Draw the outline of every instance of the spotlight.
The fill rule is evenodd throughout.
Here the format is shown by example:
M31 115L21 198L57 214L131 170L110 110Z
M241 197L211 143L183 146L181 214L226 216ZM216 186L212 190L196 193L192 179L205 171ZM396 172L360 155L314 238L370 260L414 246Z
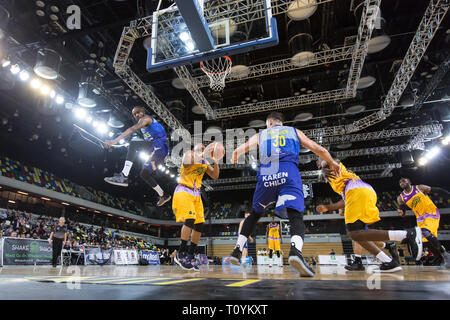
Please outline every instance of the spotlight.
M92 124L95 129L99 124L98 121L93 121Z
M30 77L30 75L28 71L24 70L21 71L19 76L20 80L25 81L27 81Z
M181 179L180 177L177 177L176 181L178 182L176 183L179 183Z
M56 96L56 103L58 104L62 104L64 101L64 97L60 96L62 95L57 95L59 96Z
M429 161L425 158L423 157L421 158L420 158L418 162L420 166L423 166L427 164L428 162Z
M2 67L4 68L8 67L11 63L11 61L7 59L3 59L2 62Z
M108 126L104 123L100 123L99 125L98 123L97 131L101 134L105 134L108 130Z
M170 172L167 168L166 173L168 176L170 173Z
M190 39L190 37L188 33L187 32L183 32L179 34L181 35L179 36L182 41L185 42Z
M55 98L56 94L55 90L51 90L49 95L51 98Z
M441 150L440 149L438 146L436 146L432 148L426 156L427 159L432 159L439 154Z
M171 174L170 177L173 178L176 176L173 174Z
M119 142L119 144L125 144L125 140L123 139L122 138Z
M15 75L19 73L20 71L21 70L19 65L17 64L15 64L11 66L10 71L13 75Z
M31 81L31 83L30 84L33 89L38 89L41 85L41 81L39 79L35 78Z
M44 95L48 95L50 93L50 89L47 85L43 85L40 89L40 93Z
M161 165L160 164L159 170L163 172L165 171L165 167Z
M91 116L90 116L86 118L86 122L91 123L93 119Z
M115 135L114 134L113 132L109 132L109 136L108 134L109 138L111 138Z
M84 119L87 115L87 114L86 110L85 110L81 108L75 108L77 109L73 109L74 111L74 115L75 113L76 118L80 119Z
M147 152L141 151L139 155L139 156L141 160L146 161L149 159L149 154L145 153Z

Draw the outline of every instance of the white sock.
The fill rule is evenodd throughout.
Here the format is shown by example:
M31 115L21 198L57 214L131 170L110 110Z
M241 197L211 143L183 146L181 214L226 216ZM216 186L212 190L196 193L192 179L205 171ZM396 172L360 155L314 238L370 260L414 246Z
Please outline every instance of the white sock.
M354 257L362 258L361 257L361 255L359 255L355 254Z
M161 198L164 194L164 191L162 189L158 184L157 186L153 188L158 194Z
M299 235L295 235L291 237L291 244L292 242L297 250L302 251L303 244L303 240Z
M237 247L238 245L241 252L242 252L244 246L247 241L247 237L244 236L240 234L238 237L237 243Z
M392 261L393 260L382 251L380 251L376 256L376 258L382 262L383 263L387 262L387 263Z
M394 231L388 231L389 236L389 240L400 241L401 241L407 237L407 231L403 230L396 230Z
M130 171L133 164L133 162L126 160L125 163L124 167L122 171L122 172L126 177L128 176Z

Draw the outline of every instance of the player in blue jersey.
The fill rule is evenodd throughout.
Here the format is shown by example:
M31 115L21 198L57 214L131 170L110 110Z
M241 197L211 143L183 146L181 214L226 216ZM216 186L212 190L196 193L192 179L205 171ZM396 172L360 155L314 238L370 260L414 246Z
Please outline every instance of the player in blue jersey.
M230 259L231 264L239 265L243 247L249 236L252 232L261 216L270 205L275 205L274 213L282 219L289 219L291 238L291 247L289 255L289 264L299 271L302 276L312 277L316 274L305 261L302 255L302 251L305 228L303 220L304 204L304 198L300 172L298 168L298 159L301 146L310 150L328 162L331 171L339 177L339 166L332 158L327 150L305 136L303 132L295 128L283 125L283 115L278 112L273 112L267 117L266 124L267 128L251 137L246 143L238 147L233 153L232 163L237 163L239 157L252 149L259 147L260 166L257 176L257 185L254 193L252 213L245 220L235 248L231 254Z
M129 128L116 138L112 140L105 141L105 149L117 144L120 140L129 136L139 129L142 133L145 141L131 141L129 145L128 151L124 167L121 173L116 174L112 177L106 177L104 180L108 183L124 187L128 186L128 176L139 151L145 151L149 154L149 158L144 164L139 176L157 192L160 198L156 206L162 206L171 199L171 195L165 193L155 180L154 176L158 166L163 163L169 152L169 148L166 133L162 125L152 117L146 114L144 107L135 107L132 111L133 117L138 123Z

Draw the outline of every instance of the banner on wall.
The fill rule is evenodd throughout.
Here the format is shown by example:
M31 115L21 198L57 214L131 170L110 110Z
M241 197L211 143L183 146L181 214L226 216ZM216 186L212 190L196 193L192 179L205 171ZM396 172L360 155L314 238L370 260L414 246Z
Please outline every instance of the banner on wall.
M160 265L160 262L159 255L157 252L141 251L142 259L148 261L149 265Z
M50 265L52 262L52 246L45 240L41 240L17 238L9 238L7 237L2 239L3 243L1 254L2 258L0 261L1 265Z
M113 264L112 254L111 249L105 250L100 249L102 248L96 247L85 247L85 252L84 256L85 260L85 265L98 265Z
M114 263L117 265L137 265L138 263L138 254L136 250L113 250L114 254Z

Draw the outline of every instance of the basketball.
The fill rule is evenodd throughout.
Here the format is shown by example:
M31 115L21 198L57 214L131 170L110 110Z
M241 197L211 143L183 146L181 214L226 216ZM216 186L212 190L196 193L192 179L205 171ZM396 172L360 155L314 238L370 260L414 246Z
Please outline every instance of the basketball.
M214 142L210 144L205 148L205 155L214 159L217 161L221 160L223 158L225 154L225 150L223 145L222 144L217 142Z

